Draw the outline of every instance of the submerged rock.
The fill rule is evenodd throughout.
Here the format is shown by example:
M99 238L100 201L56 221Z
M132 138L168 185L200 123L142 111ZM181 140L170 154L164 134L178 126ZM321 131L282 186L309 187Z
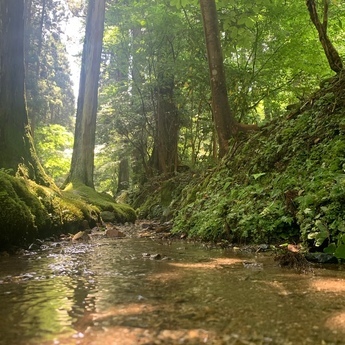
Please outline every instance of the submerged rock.
M79 231L79 232L75 234L72 238L72 241L87 241L91 238L90 237L87 231Z
M324 264L334 264L338 263L338 260L334 255L326 253L317 252L315 253L307 253L305 256L307 260L312 262Z
M109 238L116 238L125 237L126 235L117 229L115 228L110 228L105 231L105 236Z

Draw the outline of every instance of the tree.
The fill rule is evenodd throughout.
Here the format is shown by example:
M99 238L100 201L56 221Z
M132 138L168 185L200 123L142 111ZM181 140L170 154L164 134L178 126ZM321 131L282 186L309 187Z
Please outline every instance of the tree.
M44 126L50 124L59 124L71 128L72 121L72 117L75 111L75 103L70 76L71 74L64 43L62 37L64 24L67 20L68 12L66 7L65 0L31 0L25 2L25 49L26 95L29 121L33 135L37 127Z
M167 145L158 141L160 136L158 120L168 128L170 120L177 119L178 131L177 162L196 168L213 163L217 155L217 135L212 117L211 96L209 74L204 72L208 67L202 22L200 18L200 5L198 0L175 0L156 2L119 0L109 3L106 19L104 61L101 84L100 110L98 118L98 144L106 145L107 149L112 145L112 150L103 150L102 154L118 151L118 143L128 145L127 153L130 158L132 176L151 177L153 171L159 172L158 155ZM320 53L321 47L314 37L315 33L307 14L304 3L290 0L280 2L265 0L250 2L243 0L234 1L217 0L217 7L219 35L225 77L223 98L228 101L238 131L247 128L242 123L268 121L285 113L287 105L303 100L318 84L320 79L330 75L324 56ZM158 112L159 105L170 99L171 106L166 106L172 115L177 108L176 116L167 116L169 112ZM336 30L336 23L331 23L329 30L338 42L342 33L336 36L332 30ZM335 13L342 19L339 1ZM170 133L162 137L167 141L174 138ZM168 97L159 95L165 89Z
M314 0L307 0L306 3L311 20L317 30L319 35L319 39L321 43L327 58L330 67L334 72L338 73L342 71L343 67L343 63L338 52L335 48L328 36L327 30L328 26L328 13L330 0L323 0L323 17L321 22L317 9L316 5Z
M165 174L170 173L176 170L178 162L177 150L179 127L179 115L177 107L175 103L174 94L175 82L173 74L170 72L168 67L174 59L173 41L175 37L169 37L166 32L162 39L162 43L159 49L156 63L157 75L157 85L155 89L155 106L154 110L155 126L154 141L151 159L151 166L154 172L161 174Z
M119 163L118 174L117 193L119 193L124 190L128 190L129 187L130 175L129 161L128 157L123 157L120 161Z
M97 107L98 103L98 86L102 48L102 43L104 27L105 7L105 0L89 0L87 14L86 29L83 49L79 93L77 108L76 123L73 152L69 176L66 182L78 181L94 189L94 182L93 178L94 168L94 155Z
M209 68L212 97L212 105L214 121L219 143L219 158L223 157L228 152L229 146L229 139L235 135L240 130L253 129L257 129L257 126L244 125L237 122L229 104L228 97L228 93L226 83L226 79L223 62L223 57L219 35L218 20L216 5L214 0L200 0L200 6L202 14Z
M24 0L1 0L0 5L0 12L1 16L0 23L1 27L0 32L1 37L0 54L0 168L8 170L13 174L19 173L24 175L42 185L50 185L51 183L45 173L37 158L32 139L27 114L24 90L24 79L25 75L24 60Z
M105 39L105 58L106 62L102 77L101 92L103 102L99 120L100 125L98 133L103 133L105 126L122 138L133 149L125 151L133 156L134 171L139 166L138 159L147 178L154 174L169 173L175 170L178 159L179 112L176 102L176 83L178 71L177 59L183 40L178 39L177 34L182 35L180 22L181 14L176 15L176 11L165 3L137 3L129 8L127 1L118 1L110 5L107 17ZM107 136L103 136L102 140L107 140L107 146L111 145ZM116 142L115 137L110 137L111 143Z
M237 131L237 123L233 114L230 108L227 92L226 80L223 63L223 56L221 48L218 25L218 19L215 1L211 0L200 0L200 6L202 14L209 68L212 97L212 105L214 122L218 137L219 143L219 156L222 157L226 154L229 148L229 140Z

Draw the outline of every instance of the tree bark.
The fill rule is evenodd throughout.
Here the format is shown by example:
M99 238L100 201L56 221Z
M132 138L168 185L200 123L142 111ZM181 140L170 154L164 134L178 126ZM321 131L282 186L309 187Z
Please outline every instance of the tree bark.
M210 77L212 100L212 104L214 123L218 137L219 151L218 155L221 158L229 151L229 139L235 135L239 131L258 130L257 125L244 125L237 122L229 104L227 92L226 79L223 62L223 58L220 39L220 35L218 25L218 19L215 0L200 0L200 5L203 21Z
M154 173L163 174L168 174L173 172L177 169L178 153L178 137L180 124L179 117L179 112L175 103L174 95L175 87L174 75L165 66L175 62L175 53L173 47L173 38L166 34L162 39L163 43L158 49L156 64L156 78L157 84L154 93L155 108L154 113L155 122L153 150L150 160L150 165Z
M173 77L162 72L158 76L158 85L156 95L157 107L155 111L155 122L156 124L155 129L154 144L151 161L153 169L160 174L167 174L173 172L177 166L177 151L179 127L178 109L175 104L174 97L174 82Z
M40 73L41 65L41 57L43 41L43 31L44 23L46 15L46 0L43 0L42 5L42 10L40 18L39 27L38 45L37 49L37 53L36 72L36 77L38 81Z
M129 187L130 174L129 167L129 161L127 157L122 157L119 164L118 180L117 189L117 193L119 193L124 190L127 190Z
M223 58L219 34L218 19L216 8L215 0L200 0L200 4L203 21L205 37L209 68L212 98L212 105L214 121L219 143L219 156L222 157L228 152L229 146L229 140L237 131L237 123L231 110L229 105L227 92L226 79L223 64Z
M323 48L328 61L330 67L334 72L339 73L343 70L343 63L338 52L330 40L327 33L328 19L328 12L329 0L323 0L324 9L323 10L323 20L321 24L316 5L314 0L307 0L306 3L311 20L317 30L319 35L319 39Z
M52 181L48 178L39 162L34 148L28 121L25 97L24 78L25 80L24 45L24 0L0 0L0 33L1 37L0 54L0 167L8 170L15 174L24 175L42 185L53 185Z
M77 107L76 123L73 152L70 173L66 182L74 181L78 181L94 189L94 182L93 178L94 170L94 153L95 143L96 121L98 101L98 85L100 70L105 11L105 0L89 0L84 44L83 49L78 102Z

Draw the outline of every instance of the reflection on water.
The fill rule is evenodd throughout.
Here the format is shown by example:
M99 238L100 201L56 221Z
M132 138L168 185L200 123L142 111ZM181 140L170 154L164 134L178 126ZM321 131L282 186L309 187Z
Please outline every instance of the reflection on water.
M43 344L119 344L297 344L345 344L345 273L340 270L315 269L315 274L301 275L278 268L270 256L249 257L222 250L206 250L199 245L180 243L164 245L148 240L139 239L109 240L102 239L88 244L69 244L20 257L0 258L0 345ZM161 253L160 257L144 255L142 253Z

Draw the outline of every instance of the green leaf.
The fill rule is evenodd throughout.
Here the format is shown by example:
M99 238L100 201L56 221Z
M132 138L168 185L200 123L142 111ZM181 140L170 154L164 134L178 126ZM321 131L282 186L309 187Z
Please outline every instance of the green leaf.
M320 221L319 219L315 221L315 224L322 233L327 233L328 236L328 231L327 227L323 224L321 220Z
M252 175L255 180L259 179L260 177L266 175L266 173L256 173L258 174L254 174Z
M247 17L242 17L238 20L238 24L241 25L243 25L247 27L248 28L253 28L255 25L255 23L251 18Z
M223 190L225 190L230 186L231 182L226 182L223 187Z
M170 5L173 6L175 6L178 10L181 6L180 0L170 0Z
M337 248L335 243L331 243L330 245L329 243L329 246L323 249L323 252L329 254L334 254L336 250L336 248Z
M335 251L334 255L338 258L341 259L345 259L345 244L341 244L343 245L338 246Z
M342 21L339 19L338 20L338 24L341 30L342 29L343 29Z
M329 236L329 235L328 231L321 231L319 232L312 232L308 234L308 239L314 239L315 241L315 246L320 246Z
M307 215L311 215L312 214L312 210L309 208L305 208L303 211L303 213Z

